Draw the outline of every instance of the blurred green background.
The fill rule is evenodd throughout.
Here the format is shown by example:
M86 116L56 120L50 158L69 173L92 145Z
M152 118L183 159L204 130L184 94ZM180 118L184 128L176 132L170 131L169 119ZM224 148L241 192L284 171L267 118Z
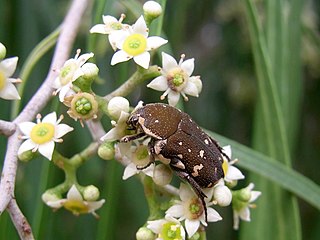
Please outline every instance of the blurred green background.
M203 90L199 98L191 98L183 107L199 125L250 147L254 145L257 129L257 109L259 94L254 58L245 7L245 1L227 0L176 0L167 1L163 23L163 35L171 44L159 50L169 51L178 59L183 52L187 58L195 58L195 75L200 75L203 82ZM27 164L19 163L15 198L33 228L36 239L135 239L135 233L148 217L147 207L142 186L137 178L131 178L125 182L121 178L124 168L115 161L104 161L96 157L86 163L78 173L81 185L94 184L101 189L101 197L106 199L106 204L97 212L101 217L99 221L90 215L76 217L64 210L53 211L42 203L41 196L45 189L52 187L63 181L63 172L44 159L40 157ZM319 184L320 150L320 49L319 29L320 2L316 0L311 1L282 1L285 6L302 6L301 15L302 25L297 18L293 26L301 30L297 47L289 49L290 53L296 53L298 65L288 65L287 72L296 72L299 88L293 101L289 93L284 101L293 105L294 117L295 130L289 140L293 168ZM0 0L0 40L7 48L7 57L18 56L19 60L16 76L33 48L43 39L59 26L69 6L69 1L58 0ZM104 95L114 89L134 72L134 63L119 64L112 68L109 63L113 53L105 35L89 36L89 29L95 24L102 21L101 17L94 20L95 12L100 2L96 1L91 4L87 11L72 53L70 57L73 57L77 48L95 53L96 62L100 69L101 81L95 84L94 89L97 94ZM232 230L232 208L216 208L223 217L221 222L209 224L207 238L212 239L239 239L242 226L249 228L254 223L242 223L239 232ZM63 154L69 157L78 152L92 141L88 130L66 117L65 122L77 129L64 137L64 143L57 147ZM302 239L320 239L320 211L298 199L302 233ZM107 1L102 14L110 14L118 17L122 13L127 14L126 23L133 23L142 12L143 1ZM51 50L36 65L28 81L22 100L22 107L30 99L45 78L47 74L53 51ZM161 93L148 89L143 85L128 96L133 106L141 99L147 102L158 102ZM7 213L6 212L0 218L0 239L19 239ZM268 9L272 9L268 3L277 1L256 1L260 20L267 25ZM11 120L12 102L0 99L0 119ZM6 146L6 138L0 135L0 165L2 169ZM46 114L58 104L55 98L42 113ZM280 88L290 92L294 86L288 84ZM268 205L268 199L256 201L259 209L261 202ZM292 116L290 112L283 117L289 121ZM153 63L161 65L156 54ZM63 113L67 110L60 105L59 112ZM290 43L284 41L279 49ZM269 211L278 211L270 205ZM255 209L251 221L255 221ZM257 181L256 190L261 189ZM247 176L249 173L242 169Z

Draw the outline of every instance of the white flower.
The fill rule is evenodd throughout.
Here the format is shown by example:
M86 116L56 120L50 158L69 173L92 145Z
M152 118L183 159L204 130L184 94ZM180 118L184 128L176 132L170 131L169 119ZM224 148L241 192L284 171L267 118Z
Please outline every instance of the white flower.
M98 24L94 26L90 29L90 33L108 34L108 37L110 44L115 51L116 49L116 43L118 38L118 34L117 33L122 30L125 30L129 28L129 25L121 23L125 17L124 13L123 15L122 13L121 16L119 20L118 21L115 17L108 15L106 15L102 16L104 24Z
M27 139L20 146L18 151L18 155L24 152L31 150L34 152L38 150L40 154L47 158L47 159L51 160L54 149L54 142L62 142L61 137L67 133L73 130L73 128L65 124L60 124L62 119L62 115L57 121L57 116L55 112L52 112L44 117L41 122L41 118L40 113L37 117L37 123L29 122L23 122L18 125L24 136L20 137L23 139Z
M157 236L156 240L171 240L169 239L176 240L184 240L185 238L185 231L180 222L173 218L169 216L166 216L166 218L147 222L147 227L155 233L157 234Z
M160 4L154 1L148 1L146 2L145 2L143 6L144 14L148 16L152 16L150 17L155 18L161 15L162 11L162 8Z
M84 200L81 194L74 184L70 189L67 194L67 198L53 201L49 201L45 202L46 204L52 208L57 209L58 209L62 207L70 211L75 215L90 213L94 215L95 217L99 216L94 212L98 209L104 204L105 200L103 198L99 201L84 201Z
M204 209L200 199L196 195L187 185L181 183L179 190L179 194L181 201L177 201L177 203L169 208L166 212L166 214L172 217L178 218L179 221L185 220L185 226L189 239L195 234L199 227L200 223L205 226L207 226L205 219L205 209ZM205 193L208 198L206 198L207 214L207 222L214 222L218 221L222 219L218 212L211 208L207 201L211 199L213 193L212 189L205 189Z
M193 72L194 68L194 58L184 61L185 55L182 55L179 64L171 55L162 52L162 66L161 75L150 82L147 86L148 87L158 91L165 91L161 97L162 101L168 94L168 101L171 106L175 106L178 102L180 98L180 94L183 96L185 101L189 100L186 94L191 96L198 97L202 89L202 83L199 76L191 76Z
M223 160L224 160L223 164L223 168L225 176L224 179L227 183L231 183L238 180L242 179L246 178L245 177L238 168L237 168L232 165L238 161L237 159L230 161L224 156L223 155ZM231 159L231 154L232 154L230 145L226 145L228 146L224 146L223 149L224 153Z
M239 220L250 221L250 208L255 208L256 206L251 202L253 202L261 195L261 191L252 191L253 187L254 189L254 184L250 183L246 188L236 191L233 192L233 202L232 200L233 208L233 215L234 223L233 227L236 231L239 227Z
M141 172L148 176L153 177L155 165L154 164L150 164L150 157L147 145L150 139L146 139L145 141L141 142L138 141L138 140L127 143L120 143L116 146L119 148L119 151L123 160L128 163L124 171L124 173L122 179L125 180L129 178L134 175L138 174Z
M19 79L11 78L15 70L17 65L18 57L11 57L13 58L8 58L1 61L0 62L0 97L4 99L11 100L20 99L18 92L13 83L19 83L22 81Z
M88 59L92 58L95 55L92 53L88 53L80 55L80 50L78 50L74 58L72 58L66 61L63 66L59 71L59 75L55 80L53 86L56 90L57 89L55 92L56 95L59 91L59 98L60 102L63 102L66 96L74 94L74 92L72 89L73 85L71 84L80 77L84 75L84 71L83 71L82 67Z
M168 42L166 40L157 36L148 37L148 29L145 21L142 15L131 28L126 31L119 31L117 39L116 45L119 50L113 56L111 60L111 65L114 65L120 62L128 61L132 58L137 64L146 69L149 67L150 59L150 54L148 51L155 49Z
M113 118L113 119L118 120L120 116L122 111L125 112L129 112L130 105L128 100L126 98L119 96L115 96L117 97L113 97L109 102L107 107L109 115Z

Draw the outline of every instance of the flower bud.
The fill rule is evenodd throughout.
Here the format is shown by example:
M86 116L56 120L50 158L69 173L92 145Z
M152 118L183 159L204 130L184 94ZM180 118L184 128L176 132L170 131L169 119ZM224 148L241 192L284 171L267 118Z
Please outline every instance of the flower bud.
M100 194L99 189L93 185L88 185L90 186L85 187L83 191L83 196L84 200L89 201L95 201L99 198Z
M0 41L0 60L4 59L6 55L6 48Z
M144 17L147 24L148 25L150 25L152 21L158 17L162 14L162 8L160 4L154 1L147 1L143 6L144 13Z
M224 185L219 185L214 188L214 194L213 192L214 199L220 207L221 206L226 206L230 205L232 198L232 194L229 188Z
M172 179L173 174L172 173L171 169L167 166L163 164L158 164L154 169L153 180L157 185L164 186L170 183Z
M42 194L42 198L43 202L48 203L46 202L52 201L56 201L61 199L62 198L58 196L58 194L53 193L50 190L46 191L46 192Z
M199 94L202 90L202 82L200 78L200 76L196 76L198 77L189 78L189 81L195 84L197 88Z
M193 234L191 238L187 238L190 240L197 240L201 239L201 236L199 232L198 231L194 234Z
M114 157L115 153L114 144L111 142L105 142L101 144L98 149L98 153L99 157L105 160L112 160Z
M122 111L125 112L129 112L129 102L126 98L118 96L116 97L114 97L109 101L107 109L108 109L108 112L111 118L115 120L118 120L120 116Z
M33 150L27 150L29 151L22 152L22 153L18 155L18 159L23 162L28 162L34 158L36 154L36 152L31 151Z
M136 234L136 240L153 240L155 239L155 235L151 230L146 227L143 227L139 228L139 229Z

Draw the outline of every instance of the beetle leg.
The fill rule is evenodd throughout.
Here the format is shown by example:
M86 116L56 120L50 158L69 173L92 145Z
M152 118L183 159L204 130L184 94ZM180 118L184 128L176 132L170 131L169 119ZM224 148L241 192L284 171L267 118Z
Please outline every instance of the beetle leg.
M229 163L231 160L229 157L230 156L228 156L224 153L223 149L218 143L218 142L211 137L210 138L211 140L218 149L222 155L226 157Z
M146 133L142 132L134 135L129 135L125 136L119 140L121 141L119 142L126 142L124 143L132 141L136 139L138 139L146 135L144 134Z
M172 166L176 173L180 178L184 179L190 184L194 191L197 195L200 200L205 212L205 220L207 223L207 209L206 204L204 198L208 197L204 194L204 193L199 185L194 179L193 177L192 177L187 173L177 169L176 167Z

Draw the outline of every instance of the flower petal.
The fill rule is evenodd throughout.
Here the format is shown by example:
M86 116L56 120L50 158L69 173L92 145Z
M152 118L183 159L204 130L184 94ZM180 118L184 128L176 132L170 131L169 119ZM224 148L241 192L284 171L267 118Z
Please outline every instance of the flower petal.
M150 82L147 86L148 87L158 91L164 91L168 89L168 83L166 77L162 76L158 76L160 77L157 77Z
M139 171L137 169L135 164L133 163L129 163L131 164L127 165L124 171L124 173L122 179L125 180L138 173Z
M190 199L195 197L195 194L194 193L188 185L182 183L180 184L179 193L180 199L184 202L186 202L190 200Z
M117 20L114 16L108 15L103 15L102 17L104 24L108 25L109 24L114 22L118 22L118 18Z
M42 120L43 123L50 123L54 125L56 125L57 120L57 116L56 112L54 112L47 114Z
M154 173L154 170L155 166L156 165L152 164L146 168L142 170L143 173L150 177L153 177Z
M239 217L238 213L234 210L233 211L233 228L234 230L238 230L239 228Z
M105 199L101 199L100 201L95 201L87 202L89 209L88 208L88 213L91 213L100 208L101 208L101 206L105 203Z
M71 91L70 85L68 84L64 86L60 89L59 96L59 100L60 102L64 102L64 99L69 91Z
M248 207L244 208L239 212L239 214L240 218L245 221L248 221L249 223L250 219L250 211Z
M166 211L166 215L168 215L176 218L180 218L184 216L184 207L180 204L176 204L172 206Z
M214 222L222 220L222 218L219 213L215 210L213 208L209 207L208 209L207 207L207 221L210 222Z
M231 165L229 165L228 168L227 175L226 173L225 180L228 182L235 180L244 179L245 177L238 168L235 167Z
M162 226L162 225L166 223L166 220L162 219L160 219L158 220L148 221L147 224L147 228L148 228L155 233L159 234L161 232Z
M115 52L111 60L111 64L112 66L118 63L127 61L131 59L132 57L133 56L129 56L125 51L121 50L120 50L116 52Z
M173 68L177 67L178 65L177 61L170 55L164 52L162 52L162 67L164 72L168 72L169 71Z
M18 155L22 154L22 153L30 150L35 148L36 146L36 145L31 139L27 139L27 140L23 142L20 146L18 150Z
M92 53L88 53L80 55L76 60L79 67L81 67L86 61L94 56L94 53L90 52Z
M51 160L52 158L53 153L55 144L54 145L54 141L49 141L49 142L39 145L38 152L39 150L39 153L48 159Z
M106 31L106 27L105 24L98 24L94 26L90 29L90 33L94 33L107 34L110 32Z
M0 90L0 97L7 100L14 100L18 99L19 100L21 99L17 90L15 86L11 82L7 81L6 84L2 90Z
M251 191L251 197L249 203L250 201L250 203L255 201L261 194L261 192L259 191Z
M183 62L182 61L181 67L183 70L185 72L189 75L187 76L191 76L192 72L193 74L194 66L194 58L190 59L189 59Z
M141 54L133 57L134 61L139 65L144 68L147 69L149 68L150 58L150 54L149 52L145 52Z
M138 33L146 37L148 36L148 29L145 21L143 16L140 16L136 22L133 26L133 31L134 33Z
M227 145L223 147L223 152L231 159L232 158L232 154L231 147L230 145Z
M172 91L171 90L168 94L168 99L169 105L174 106L177 104L180 98L180 93Z
M49 201L45 203L49 206L49 207L57 209L62 207L67 200L66 199L63 199L55 201Z
M190 238L195 234L198 229L200 225L200 221L198 220L194 220L186 219L185 222L185 226L188 236L188 238Z
M24 135L29 137L33 127L37 124L36 123L30 122L23 122L19 124L18 125L20 130Z
M148 37L147 40L147 48L148 50L152 50L156 49L165 44L169 41L167 40L166 40L158 36L151 36L153 37Z
M198 91L198 90L197 86L193 83L189 81L186 85L184 89L183 88L183 92L191 96L197 97L199 96Z
M70 200L79 201L83 201L83 198L79 191L75 185L72 185L72 186L69 190L67 194L67 199Z
M13 57L5 59L0 62L0 71L1 71L6 75L4 76L8 77L12 76L16 68L18 60L18 57Z
M73 128L66 124L60 124L56 126L55 133L55 138L58 139L65 135L66 134L71 131L73 131Z

